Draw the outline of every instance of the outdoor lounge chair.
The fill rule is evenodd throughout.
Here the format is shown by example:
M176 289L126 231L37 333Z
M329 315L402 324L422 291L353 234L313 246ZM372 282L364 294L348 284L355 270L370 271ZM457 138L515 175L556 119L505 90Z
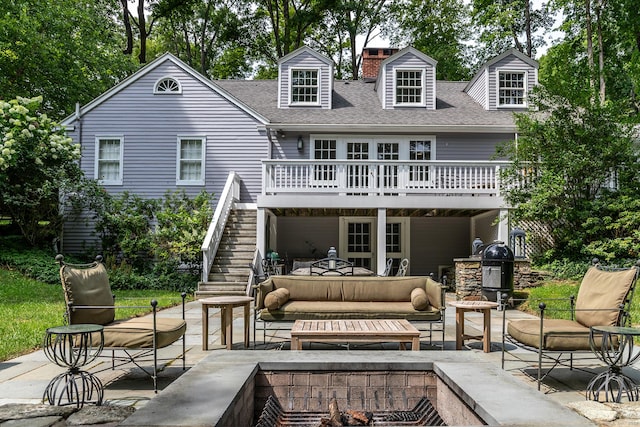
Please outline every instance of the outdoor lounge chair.
M627 269L607 269L601 266L594 259L594 265L589 268L583 278L576 298L572 297L563 306L556 300L539 303L540 314L539 318L510 321L506 326L506 309L503 314L502 366L504 370L505 363L506 343L536 352L538 356L537 371L538 390L540 390L541 380L560 364L573 368L573 357L576 352L593 353L589 342L590 326L630 326L629 310L639 270L638 266ZM545 313L553 312L565 312L570 319L555 319L545 318ZM550 362L551 366L543 376L543 362Z
M64 263L63 255L57 255L56 260L60 265L60 275L67 306L65 319L68 324L98 324L104 326L104 346L103 353L108 352L111 359L111 369L132 363L152 378L154 390L157 394L158 349L166 347L182 338L182 349L181 358L184 371L186 349L184 337L186 329L185 315L185 293L182 294L182 318L163 318L157 315L157 300L152 300L148 306L114 306L115 298L111 292L107 271L101 261L103 257L97 257L95 261L89 264L76 265ZM153 315L121 320L115 320L115 308L150 308ZM153 368L143 367L143 363L147 364L153 362Z

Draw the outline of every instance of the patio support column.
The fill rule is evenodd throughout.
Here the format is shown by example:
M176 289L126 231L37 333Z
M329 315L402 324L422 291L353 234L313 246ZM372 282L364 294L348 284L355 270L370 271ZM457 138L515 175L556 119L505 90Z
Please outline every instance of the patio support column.
M506 209L501 209L499 212L499 222L497 226L497 240L504 242L507 245L509 241L509 211Z
M381 208L383 209L378 209L377 220L377 237L376 241L377 246L376 251L376 266L377 274L381 275L384 271L386 264L386 208Z
M256 247L259 252L260 259L264 259L266 251L265 244L266 246L266 212L264 208L257 208L256 241Z

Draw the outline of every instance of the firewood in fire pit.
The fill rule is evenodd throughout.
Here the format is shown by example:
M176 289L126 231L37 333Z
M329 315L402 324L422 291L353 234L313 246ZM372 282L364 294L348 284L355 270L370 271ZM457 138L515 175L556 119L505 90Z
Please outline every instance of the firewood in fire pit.
M343 423L342 423L340 411L338 406L337 401L335 398L331 398L330 402L329 403L329 413L331 425L333 427L339 427L343 426Z
M366 412L351 410L347 410L343 417L344 420L346 417L346 423L343 425L350 426L370 426L373 419L373 414L370 412Z
M345 412L340 412L336 398L332 398L329 403L329 418L321 418L318 427L332 427L355 426L370 426L373 420L373 413L352 410L348 410Z

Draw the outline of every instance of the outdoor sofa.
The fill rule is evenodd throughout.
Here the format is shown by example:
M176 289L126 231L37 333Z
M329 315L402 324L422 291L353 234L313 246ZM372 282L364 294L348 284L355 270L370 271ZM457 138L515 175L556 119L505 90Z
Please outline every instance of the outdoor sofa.
M364 319L405 319L414 323L421 331L428 331L430 343L434 332L441 333L444 348L444 335L445 313L444 286L429 277L410 276L404 277L352 276L300 276L271 276L257 286L255 305L254 340L257 324L263 331L263 340L266 340L266 330L280 329L279 325L297 320ZM428 330L422 326L428 324Z

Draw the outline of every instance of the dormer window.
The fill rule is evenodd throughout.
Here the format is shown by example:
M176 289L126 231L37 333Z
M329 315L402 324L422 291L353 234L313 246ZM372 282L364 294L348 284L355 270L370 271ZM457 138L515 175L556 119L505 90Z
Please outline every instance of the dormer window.
M169 77L165 77L158 80L154 88L154 94L178 94L182 93L182 89L180 84L175 78Z
M319 84L319 69L291 69L291 85L290 89L291 99L291 104L306 105L318 105L320 89Z
M395 93L394 102L396 106L424 106L424 70L418 69L396 69L394 82L395 84Z
M525 99L526 93L526 72L522 71L498 71L498 107L525 107L526 105Z

